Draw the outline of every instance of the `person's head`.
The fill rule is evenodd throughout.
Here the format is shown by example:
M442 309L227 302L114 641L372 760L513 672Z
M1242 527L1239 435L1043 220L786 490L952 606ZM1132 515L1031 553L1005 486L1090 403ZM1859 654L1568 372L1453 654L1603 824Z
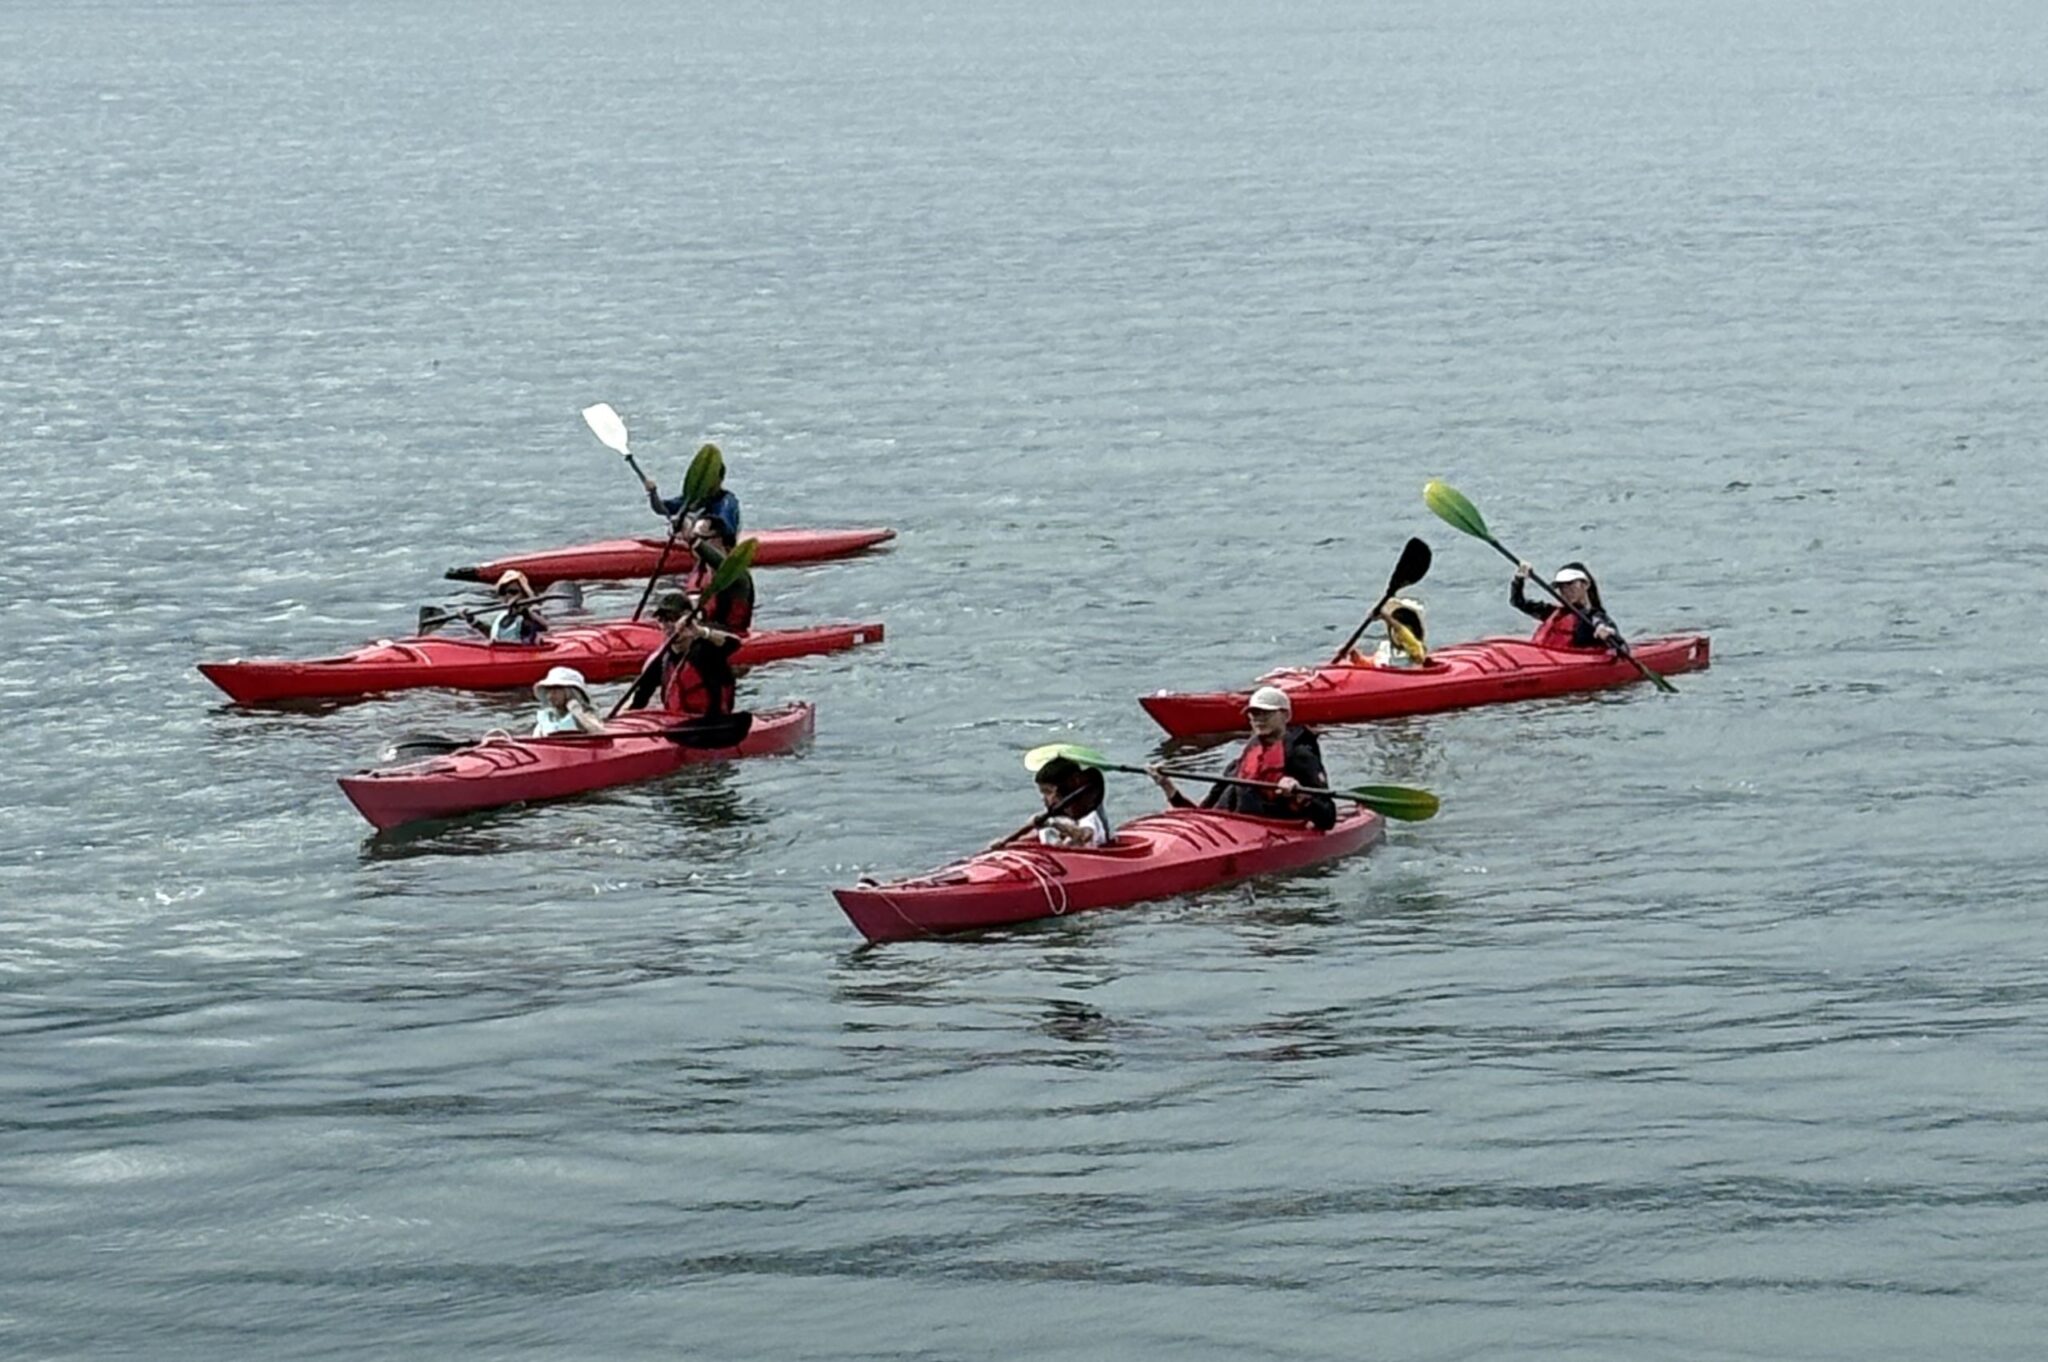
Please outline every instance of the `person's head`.
M1104 783L1102 771L1081 765L1063 756L1054 758L1038 770L1035 777L1044 805L1048 809L1063 805L1061 811L1064 816L1083 817L1101 806Z
M729 553L736 545L736 532L723 515L700 510L690 530L694 536L713 540Z
M690 605L688 597L682 591L666 591L658 598L653 617L663 628L672 641L680 631L681 623L688 616Z
M1390 638L1417 663L1426 659L1426 613L1420 601L1396 596L1389 604L1386 613Z
M533 593L529 579L518 569L507 569L497 580L494 587L495 594L502 601L508 601L530 597Z
M1601 604L1597 583L1583 562L1571 561L1562 566L1552 578L1552 585L1569 605L1582 609L1600 610L1604 608Z
M567 710L572 700L580 700L586 707L590 702L585 678L577 669L557 666L534 686L536 697L553 712L560 713Z
M1291 716L1291 701L1284 691L1272 686L1262 686L1255 690L1248 699L1245 710L1247 720L1255 736L1264 739L1271 739L1284 733Z

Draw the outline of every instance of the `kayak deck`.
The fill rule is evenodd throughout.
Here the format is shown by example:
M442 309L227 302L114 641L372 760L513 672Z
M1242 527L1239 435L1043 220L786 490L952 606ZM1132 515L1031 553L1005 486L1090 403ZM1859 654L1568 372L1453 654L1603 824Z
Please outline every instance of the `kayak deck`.
M574 667L591 685L633 677L663 639L662 627L653 621L619 620L553 629L537 644L495 643L485 639L430 635L376 642L345 655L315 659L236 659L198 664L198 670L237 703L248 705L285 700L345 698L429 687L466 690L516 689L533 685L555 666ZM883 641L886 632L880 622L822 624L794 629L753 631L735 655L734 666L745 667L796 657L836 652Z
M443 576L460 581L492 583L507 570L521 571L536 589L561 580L619 580L651 577L657 570L682 574L693 564L694 557L684 543L669 547L666 538L632 537L514 555L474 566L448 568ZM833 530L792 528L763 530L743 537L757 540L756 567L828 561L864 552L893 540L896 532L891 528L870 527Z
M1295 870L1353 853L1384 838L1384 820L1363 809L1348 813L1326 833L1301 823L1195 809L1170 809L1126 822L1103 848L1055 848L1032 841L1013 842L908 879L832 891L853 925L871 942L900 940L994 927L1185 894L1251 876Z
M665 736L665 730L689 723L691 716L647 710L609 722L603 735L567 734L537 739L495 735L455 752L405 764L363 771L340 779L339 786L365 819L381 831L426 819L447 818L508 805L564 798L605 788L661 778L689 764L791 752L809 739L815 731L815 709L806 701L755 713L751 730L737 746L711 749L684 747Z
M1381 666L1370 662L1283 669L1269 673L1242 690L1204 693L1161 692L1139 698L1142 708L1172 736L1187 737L1243 730L1245 702L1254 686L1275 685L1290 696L1293 720L1303 723L1347 723L1608 689L1642 681L1642 674L1628 662L1603 650L1544 648L1524 638L1499 637L1448 646L1432 652L1428 663L1419 667ZM1710 663L1710 639L1704 635L1677 635L1633 644L1634 656L1661 676L1705 669Z

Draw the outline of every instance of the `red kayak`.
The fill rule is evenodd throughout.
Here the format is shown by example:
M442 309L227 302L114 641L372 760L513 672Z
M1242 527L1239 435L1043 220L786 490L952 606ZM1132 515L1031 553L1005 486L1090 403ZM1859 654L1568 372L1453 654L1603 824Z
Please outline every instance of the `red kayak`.
M508 570L522 571L536 590L558 580L622 580L652 576L661 560L666 538L626 538L516 555L480 565L447 569L444 575L453 580L492 583ZM851 556L894 539L895 531L886 527L839 530L775 529L742 536L759 540L755 566L809 563ZM682 573L692 565L694 555L680 542L669 552L666 571Z
M1637 668L1604 650L1542 648L1524 638L1498 637L1433 650L1425 666L1404 668L1363 663L1275 671L1253 684L1276 686L1289 694L1295 722L1314 724L1355 722L1618 687L1643 680ZM1140 705L1171 735L1183 737L1243 730L1247 690L1211 693L1159 693L1140 698ZM1682 635L1632 644L1633 655L1656 673L1670 675L1707 668L1711 647L1706 635Z
M475 690L520 688L536 683L554 666L574 667L592 684L632 677L662 641L662 629L652 621L619 621L552 629L536 644L493 643L479 637L429 635L377 642L345 655L314 660L260 659L199 663L200 671L239 704L251 704L288 699L351 697L423 687ZM735 666L749 666L793 657L840 651L884 639L883 624L877 622L752 632L735 655Z
M1319 832L1303 823L1192 809L1170 809L1125 823L1103 848L1055 848L1021 840L909 879L832 891L854 926L870 941L900 940L997 926L1189 893L1245 877L1295 870L1350 854L1383 839L1381 816L1362 809L1346 814L1329 832Z
M493 737L449 754L340 778L341 789L370 823L381 831L419 820L443 818L519 803L555 799L667 776L691 763L792 752L814 732L814 706L801 702L754 714L751 728L737 746L707 749L679 745L663 732L689 722L688 716L646 710L610 722L604 735L577 734L538 738Z

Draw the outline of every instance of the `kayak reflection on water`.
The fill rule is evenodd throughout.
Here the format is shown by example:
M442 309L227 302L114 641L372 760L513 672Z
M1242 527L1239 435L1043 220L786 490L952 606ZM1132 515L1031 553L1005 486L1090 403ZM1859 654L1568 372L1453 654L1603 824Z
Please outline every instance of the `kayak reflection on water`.
M1285 691L1264 685L1251 694L1244 711L1253 736L1226 774L1272 788L1215 785L1198 807L1272 818L1304 820L1323 831L1336 823L1336 807L1330 796L1298 793L1303 787L1326 788L1329 783L1315 732L1304 726L1291 724L1291 702ZM1152 762L1146 769L1175 808L1196 807L1177 788L1161 764Z

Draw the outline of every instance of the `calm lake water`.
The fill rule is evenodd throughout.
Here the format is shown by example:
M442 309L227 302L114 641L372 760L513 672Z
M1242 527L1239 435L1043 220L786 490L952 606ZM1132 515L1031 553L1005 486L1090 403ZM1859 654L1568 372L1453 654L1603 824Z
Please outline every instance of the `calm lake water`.
M10 762L0 793L0 1355L25 1358L2038 1358L2048 1330L2048 855L2043 830L2048 383L2048 8L2014 0L1919 6L1634 3L593 5L109 4L0 10L0 490ZM763 622L885 618L887 646L756 673L750 694L818 702L809 753L373 841L332 783L396 733L517 723L520 698L433 694L279 713L234 710L191 667L204 656L326 653L402 632L451 562L653 527L636 485L575 419L591 401L616 403L666 484L702 438L722 441L751 526L894 524L890 553L760 577ZM1518 553L1592 562L1625 629L1712 632L1716 666L1680 685L1327 732L1333 774L1437 789L1445 812L1328 871L963 941L863 950L828 888L942 862L1032 811L1020 750L1063 737L1143 760L1160 738L1133 701L1151 688L1220 686L1328 652L1370 604L1408 534L1437 546L1426 595L1437 640L1516 630L1502 561L1428 517L1417 493L1435 475L1471 494ZM1149 785L1118 779L1113 816L1155 807Z

